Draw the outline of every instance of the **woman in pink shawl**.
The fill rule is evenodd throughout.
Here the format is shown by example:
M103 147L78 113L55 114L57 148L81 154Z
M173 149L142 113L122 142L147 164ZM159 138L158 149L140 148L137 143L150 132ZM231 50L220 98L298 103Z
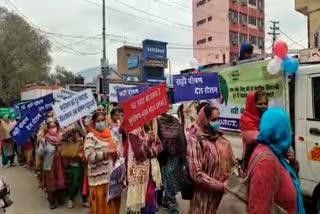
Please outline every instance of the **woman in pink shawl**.
M206 213L215 214L225 189L225 185L231 170L234 165L234 157L230 143L223 137L223 133L220 131L218 117L219 119L219 111L217 108L207 105L201 109L196 120L196 130L195 135L191 133L188 137L188 152L187 156L190 175L194 183L194 191L190 206L189 214L201 214Z

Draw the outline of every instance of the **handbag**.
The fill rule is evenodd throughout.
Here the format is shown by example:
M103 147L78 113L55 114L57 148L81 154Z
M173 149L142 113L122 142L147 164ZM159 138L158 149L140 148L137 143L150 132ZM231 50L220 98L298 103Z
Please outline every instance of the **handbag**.
M80 148L80 143L66 142L62 144L61 152L61 156L64 158L77 158L75 157L79 156Z
M180 167L181 173L181 184L180 182L181 188L181 196L183 200L191 200L193 197L194 190L194 186L193 182L189 173L189 169L188 164L186 160L184 160Z
M274 155L269 152L261 152L256 156L251 165L245 178L241 178L238 172L239 168L237 166L233 168L228 181L226 189L218 208L217 213L218 214L234 213L241 214L248 214L247 208L248 204L248 189L250 182L250 175L253 169L259 160L263 157L269 155ZM273 200L271 206L270 214L287 214L287 211L286 211L275 203L274 198L275 194L278 192L279 186L280 173L280 169L278 167L278 172L279 172L276 176L276 187L273 193Z

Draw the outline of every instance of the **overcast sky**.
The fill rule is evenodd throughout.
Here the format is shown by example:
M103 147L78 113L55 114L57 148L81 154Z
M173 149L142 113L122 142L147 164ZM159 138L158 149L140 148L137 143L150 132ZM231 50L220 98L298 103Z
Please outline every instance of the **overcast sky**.
M141 44L141 41L146 38L169 42L168 58L172 61L173 73L178 72L180 69L189 68L189 61L192 57L192 51L191 47L192 43L192 12L191 10L192 0L106 0L107 4L107 31L108 35L107 44L107 53L110 63L116 63L116 50L126 42L128 44ZM0 0L0 5L8 8L11 10L18 10L27 17L29 21L44 31L56 34L48 34L50 40L54 43L51 54L53 59L53 66L58 65L64 66L69 70L76 72L99 65L102 51L101 28L101 4L102 0ZM266 0L266 28L269 28L269 21L273 20L279 21L281 30L301 45L298 45L282 35L279 37L287 42L291 49L297 49L307 45L307 21L305 17L294 10L294 0ZM266 40L266 47L270 47L271 37L267 35ZM136 10L120 3L122 2L139 10ZM57 34L69 35L80 38L67 37ZM11 9L5 2L12 2ZM13 4L16 8L12 8Z

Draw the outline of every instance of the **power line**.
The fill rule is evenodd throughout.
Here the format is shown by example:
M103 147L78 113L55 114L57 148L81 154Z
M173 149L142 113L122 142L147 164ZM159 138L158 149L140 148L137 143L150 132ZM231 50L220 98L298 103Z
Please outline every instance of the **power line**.
M77 51L61 43L54 39L44 31L42 30L36 25L17 8L14 4L9 1L11 0L4 0L8 7L14 10L15 11L25 19L30 25L33 29L39 32L41 33L39 34L44 34L48 36L51 40L49 39L56 48L66 53L80 55L84 56L89 55L97 55L97 53L85 53ZM68 49L70 51L67 51ZM65 50L66 48L67 50Z
M142 10L130 5L118 0L114 0L115 2L119 2L118 3L123 5L129 8L137 11L141 13L146 14L150 16L155 17L164 21L177 25L189 28L191 27L192 28L191 26L176 22L172 21L168 19L163 18L160 16L158 16L156 15Z
M154 17L170 23L175 25L171 25L167 23L162 22L152 19L144 17L139 16L134 14L123 11L110 7L106 6L107 9L111 11L116 12L120 14L124 14L130 16L141 19L145 21L154 23L173 28L178 29L189 32L193 30L192 26L188 25L185 25L181 23L171 22L173 21L168 20L150 13L146 13L143 11L130 5L124 3L116 0L114 0L134 10L138 10L138 12L146 14L154 18ZM206 30L199 29L195 29L196 31L200 31L207 32L214 34L221 34L225 35L227 33L223 32L217 32ZM85 2L98 7L101 7L101 4L92 1L86 0L79 0ZM221 18L223 17L218 17Z
M279 30L280 32L295 44L305 49L307 47L305 47L293 39L287 34L281 30Z
M188 28L192 30L193 30L193 27L189 25L187 25L180 23L169 20L156 15L142 10L135 7L131 5L125 3L119 0L114 0L114 1L127 7L131 9L135 10L139 12L150 16L155 17L164 21L180 26ZM207 32L215 34L222 34L224 35L228 33L223 32L215 32L207 30L201 29L195 29L199 31Z
M167 3L165 2L159 1L161 0L153 0L153 1L158 3L161 4L165 5L171 8L173 7L174 8L187 13L190 13L190 11L188 11L180 7L175 6Z
M99 6L100 8L101 5L95 2L88 0L82 0L82 1L92 4L96 6Z
M183 4L170 0L167 0L172 3L180 6L186 8L190 10L192 10L192 7L189 7Z

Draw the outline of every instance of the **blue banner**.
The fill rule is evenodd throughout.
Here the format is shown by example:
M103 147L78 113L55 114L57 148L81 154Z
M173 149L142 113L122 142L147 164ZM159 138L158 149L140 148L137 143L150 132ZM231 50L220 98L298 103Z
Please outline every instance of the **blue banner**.
M197 100L215 99L220 97L219 78L218 73L199 73L195 74L189 74L177 75L173 75L174 93L174 101L177 102Z
M32 108L35 107L39 110L38 111L44 114L49 112L52 111L52 105L53 105L55 101L53 95L54 94L51 94L38 98L26 103L20 104L19 105L20 112L22 117L26 116L26 111L27 111Z
M38 111L37 107L32 107L26 112L26 116L20 120L17 124L10 132L10 134L16 143L16 144L20 146L24 145L27 141L27 139L31 137L38 129L40 125L44 120L45 119L43 115Z
M220 117L219 120L219 121L221 128L229 129L234 130L239 130L240 128L240 121L239 119L231 118L224 118Z
M138 94L148 89L148 86L146 85L140 85L136 87L127 88L123 88L119 89L116 90L117 94L118 102L120 103L126 100L130 97Z

